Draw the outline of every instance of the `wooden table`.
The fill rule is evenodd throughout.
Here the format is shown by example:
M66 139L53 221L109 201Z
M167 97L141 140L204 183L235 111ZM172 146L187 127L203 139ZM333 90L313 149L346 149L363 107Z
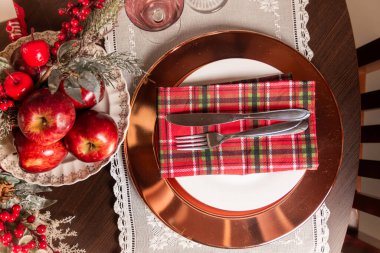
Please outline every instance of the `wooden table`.
M360 126L360 101L355 46L348 12L345 0L337 0L333 2L326 0L321 0L310 4L306 7L310 17L308 24L308 28L311 38L309 44L314 53L314 57L312 61L320 71L332 88L341 112L344 134L344 140L342 164L336 182L326 200L327 205L331 212L330 218L328 223L330 231L329 243L332 253L340 252L346 231L353 199L359 158ZM114 199L113 190L114 180L111 178L108 165L102 171L83 182L70 186L55 188L52 193L47 194L48 198L58 199L58 203L49 208L55 218L71 215L77 216L71 227L78 232L79 236L68 241L73 244L78 243L81 248L85 248L89 253L113 253L120 252L118 241L117 216L113 210ZM59 29L62 20L55 15L56 9L68 1L56 0L43 0L35 1L17 0L16 2L25 7L27 23L38 31L49 29L54 30ZM0 28L0 51L8 42L2 24ZM42 10L45 15L40 15Z

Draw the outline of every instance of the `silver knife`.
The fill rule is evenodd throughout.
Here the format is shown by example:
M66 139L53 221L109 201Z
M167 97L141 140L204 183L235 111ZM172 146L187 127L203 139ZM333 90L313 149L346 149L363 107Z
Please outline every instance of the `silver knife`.
M286 109L282 110L278 110L262 112L242 114L230 113L193 113L171 114L166 115L166 120L174 124L186 126L204 126L227 123L245 119L262 120L270 120L293 121L298 121L306 119L310 116L310 111L303 109Z

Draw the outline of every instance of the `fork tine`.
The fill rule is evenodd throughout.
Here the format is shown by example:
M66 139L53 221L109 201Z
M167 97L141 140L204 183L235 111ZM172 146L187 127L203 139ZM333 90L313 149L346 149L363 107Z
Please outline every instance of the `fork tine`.
M187 143L194 143L203 142L207 140L206 137L200 137L202 138L190 139L182 139L174 141L178 144Z
M200 137L206 138L206 134L199 134L195 135L181 136L179 136L175 137L176 140L186 140L193 139L202 138Z
M202 150L209 149L209 147L207 146L204 146L200 147L193 147L181 148L177 148L177 150L188 150L186 151L193 150Z
M188 143L180 144L178 145L177 143L176 147L179 148L194 147L198 147L207 146L207 141L202 141L204 142Z

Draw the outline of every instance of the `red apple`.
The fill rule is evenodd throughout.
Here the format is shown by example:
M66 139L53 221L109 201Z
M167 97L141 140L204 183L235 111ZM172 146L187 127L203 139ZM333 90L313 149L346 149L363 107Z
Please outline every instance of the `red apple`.
M69 95L66 92L64 88L64 81L62 80L59 87L59 91L68 96L74 105L75 109L85 109L90 108L97 104L96 97L94 93L86 89L82 88L81 89L81 95L83 103L80 102L73 98ZM105 86L103 81L101 82L100 83L100 94L99 101L103 100L105 90Z
M44 65L49 61L50 55L50 51L49 44L43 40L32 40L21 45L20 49L21 55L26 64L27 64L32 67L39 67Z
M58 141L64 137L74 124L75 120L75 108L69 99L61 93L57 92L52 95L48 89L40 89L35 92L25 99L19 109L18 114L18 124L23 134L29 139L42 145L48 145Z
M34 79L36 79L39 77L40 73L39 68L37 67L32 67L26 64L22 57L21 58L20 46L13 51L13 52L10 59L10 63L13 67L16 70L27 73L29 75Z
M25 137L19 129L16 129L13 131L14 141L19 157L19 164L21 168L27 172L33 173L37 173L49 171L57 166L61 163L68 153L64 146L62 141L57 142L49 145L44 146L30 140Z
M6 77L4 81L4 85L5 93L11 98L18 101L22 100L33 88L33 81L31 77L25 73L21 72L13 72Z
M79 113L73 127L64 138L64 141L67 149L78 159L85 162L94 162L104 160L113 154L116 150L118 143L118 130L115 121L107 114L92 110L88 110Z

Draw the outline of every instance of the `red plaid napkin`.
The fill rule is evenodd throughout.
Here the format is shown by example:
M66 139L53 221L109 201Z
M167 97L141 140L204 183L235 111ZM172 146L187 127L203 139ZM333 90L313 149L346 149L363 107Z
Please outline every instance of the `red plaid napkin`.
M246 83L200 86L174 87L169 88L159 87L157 105L159 136L159 159L162 178L171 178L175 177L216 174L237 174L241 175L253 173L309 169L318 169L318 157L315 116L315 81L296 81L288 80L286 81L273 81L253 83ZM211 132L230 133L243 131L262 126L278 123L274 121L256 121L248 120L205 127L189 127L172 124L165 120L165 115L175 113L208 112L220 112L245 113L283 109L289 108L303 108L310 111L309 128L303 133L292 135L272 137L248 138L241 138L228 140L218 147L210 150L194 151L186 151L176 150L174 138L179 136Z

